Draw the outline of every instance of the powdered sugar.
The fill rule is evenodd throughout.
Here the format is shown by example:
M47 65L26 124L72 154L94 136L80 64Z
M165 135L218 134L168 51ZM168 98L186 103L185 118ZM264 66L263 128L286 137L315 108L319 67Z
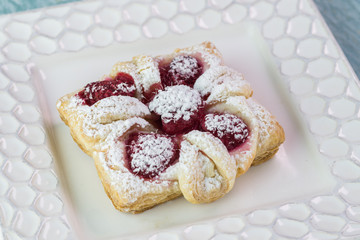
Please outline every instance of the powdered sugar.
M179 161L184 163L185 166L179 169L183 171L179 177L180 187L183 192L182 179L188 181L185 179L194 179L201 182L192 183L195 185L195 191L198 191L200 196L205 193L203 202L209 202L209 199L205 198L214 198L213 200L217 199L227 192L231 190L234 184L236 173L236 162L230 157L229 153L219 139L214 137L213 135L207 132L202 132L195 130L183 136L187 141L183 141L181 148L183 154L185 146L186 147L193 152L197 150L197 154L192 154L193 156L186 154L189 159L182 158L181 154ZM216 188L216 182L221 180L221 189ZM188 147L187 140L194 147ZM212 180L208 179L206 182L204 178L212 178ZM189 178L186 174L192 175ZM199 187L204 189L196 189ZM216 192L211 191L216 189ZM216 168L212 165L216 165ZM208 195L205 195L207 191ZM184 172L184 167L186 171Z
M224 178L220 175L213 162L206 156L200 152L199 148L191 144L187 141L183 141L181 144L181 152L179 160L179 174L180 188L184 195L188 200L193 202L201 199L201 201L211 201L210 196L216 196L225 189L221 189Z
M130 74L129 75L134 79L135 83L135 86L137 90L137 93L141 93L142 91L141 80L139 79L140 77L137 71L137 66L132 62L118 62L113 66L111 71L109 75L110 77L115 78L119 72Z
M219 138L214 137L211 133L207 132L203 132L196 130L194 130L184 135L184 138L192 144L197 146L201 151L214 161L220 160L223 164L223 169L226 169L227 174L231 174L234 169L232 169L233 167L233 163L231 162L229 153L225 146L224 146Z
M109 123L127 119L134 117L144 117L150 114L149 109L142 103L137 99L132 97L124 96L113 96L103 99L99 101L95 104L91 106L83 105L81 100L76 94L69 99L69 109L72 109L77 112L77 118L81 119L82 125L83 130L84 134L90 137L104 137L110 132L112 127Z
M94 154L95 160L99 162L99 166L103 169L107 176L103 176L103 181L108 181L111 187L118 195L122 203L123 211L134 211L133 206L131 206L140 199L142 199L148 195L151 196L152 200L161 202L162 200L170 195L178 196L180 193L176 175L177 171L177 164L171 166L167 169L160 173L158 177L150 181L141 177L135 175L125 166L126 152L126 148L125 141L120 140L119 137L123 136L125 132L136 127L139 131L143 131L150 124L141 118L133 118L123 121L118 121L114 123L113 130L106 139L106 144L103 150ZM143 203L136 203L140 205Z
M166 86L181 85L187 85L192 87L196 80L203 72L203 68L196 58L188 55L178 55L172 59L169 65L167 65L160 67L160 74L162 83Z
M177 49L176 51L177 53L185 55L185 54L194 56L199 55L199 57L203 60L205 64L205 68L210 68L219 65L221 65L223 60L221 54L214 45L210 42L203 42L203 43L187 48L181 49Z
M209 69L200 76L194 85L194 89L198 90L202 96L206 96L206 95L210 94L211 90L213 89L218 78L222 76L227 72L229 68L225 66L217 66Z
M129 85L125 83L121 83L116 85L117 86L117 90L121 92L131 92L136 91L136 89L135 85L133 85L129 86Z
M212 103L221 101L225 99L230 96L241 96L250 97L252 94L252 90L249 83L244 79L243 75L230 68L226 66L217 66L207 70L207 71L198 78L194 85L194 89L198 90L203 97L207 97L206 103Z
M96 103L90 110L93 117L94 121L102 123L109 123L117 120L130 118L136 116L147 116L151 114L148 108L136 98L124 96L112 96Z
M156 134L138 134L135 139L131 140L128 144L127 149L127 153L130 159L130 167L133 172L140 175L152 178L156 176L161 172L167 168L173 159L175 155L175 146L173 141L168 137L164 135Z
M204 174L205 178L204 179L204 188L207 190L205 191L208 195L215 194L212 192L221 191L222 184L223 178L218 172L215 167L214 163L208 157L201 153L200 152L198 159L200 165L202 169L201 170Z
M160 180L148 181L133 174L126 169L122 160L124 157L124 143L120 141L110 143L108 147L110 147L107 153L101 152L96 152L95 155L96 160L107 175L106 178L112 189L118 193L118 197L121 198L123 211L133 212L132 204L136 202L140 199L149 194L155 202L157 199L161 202L161 198L167 197L169 194L180 195L179 185L177 181L164 179Z
M176 57L175 57L170 64L170 68L169 72L170 72L175 75L176 74L178 73L182 75L183 76L188 76L192 77L199 73L197 68L198 64L198 63L196 59L191 57L181 55Z
M249 132L246 125L240 118L236 117L233 115L225 113L226 114L207 114L205 117L205 126L207 130L214 133L217 137L222 138L230 134L238 141L241 142L245 140L249 133Z
M195 90L187 86L183 85L174 86L168 87L163 91L159 92L155 97L149 104L149 109L154 112L161 116L162 120L166 123L171 121L175 121L180 119L189 120L193 114L193 113L197 111L202 103L201 95Z
M161 83L160 78L160 74L158 70L158 64L152 57L148 56L139 56L135 58L134 59L134 60L136 64L136 70L139 75L140 79L142 79L135 83L142 87L143 91L147 92L153 84Z
M135 85L134 80L130 74L120 72L115 78L110 78L108 77L101 81L92 82L86 85L84 89L76 94L82 99L84 104L91 106L100 100L112 96L116 96L120 95L127 96L135 96L136 92L136 88Z
M259 145L257 146L261 147L263 143L268 141L268 139L272 136L271 131L274 131L275 127L277 123L275 119L274 119L269 111L268 111L262 106L255 101L251 99L249 99L248 104L251 109L258 120L259 128Z
M117 74L121 72L126 73L130 75L136 80L138 77L136 73L136 65L132 62L119 62L115 64L114 64L109 75L110 77L115 78Z

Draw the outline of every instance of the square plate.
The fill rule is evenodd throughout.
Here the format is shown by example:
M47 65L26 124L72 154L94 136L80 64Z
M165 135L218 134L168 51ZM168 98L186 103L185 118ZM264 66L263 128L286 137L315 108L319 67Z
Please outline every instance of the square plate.
M45 104L41 112L46 113L46 109L50 110L48 130L53 132L53 151L57 153L62 178L60 182L68 187L67 191L72 207L89 235L98 238L115 237L162 229L179 225L222 216L234 213L244 213L257 208L276 206L284 202L330 192L336 183L314 146L314 141L310 139L306 125L300 120L300 116L293 109L297 107L281 85L282 80L267 46L255 25L247 23L216 28L211 31L199 30L179 36L170 34L160 39L140 41L128 44L114 44L107 48L97 49L92 48L74 53L56 54L49 57L34 58L35 65L41 73L41 79L36 79L42 89L37 94L44 94ZM253 167L249 172L238 179L234 188L227 196L211 204L199 205L192 205L182 198L167 203L135 216L118 212L113 206L103 189L92 160L78 148L77 144L73 141L66 125L62 123L55 108L57 99L70 92L74 91L89 82L98 79L105 73L109 72L112 65L117 61L126 61L137 55L146 54L169 53L177 47L186 47L206 40L213 42L223 54L226 64L243 73L254 89L254 98L265 105L278 119L284 128L286 135L286 141L274 159L258 167ZM119 224L125 228L118 228Z
M349 65L310 1L253 1L239 2L212 1L207 5L201 1L182 1L178 3L166 1L128 3L115 1L89 1L0 18L9 36L1 36L4 48L2 85L9 86L1 93L6 106L2 107L2 128L6 134L2 139L2 147L4 176L0 175L0 183L8 194L1 198L4 223L5 236L17 235L29 237L65 239L73 234L82 239L106 239L118 237L164 239L185 237L194 239L232 237L269 239L273 237L314 238L357 236L358 231L360 195L359 174L360 149L356 144L360 139L355 133L360 128L357 113L360 97L359 86ZM254 89L254 97L274 114L285 129L286 141L274 159L250 170L238 179L231 193L212 204L192 205L181 198L165 203L138 216L116 212L102 188L91 159L79 150L55 110L55 100L108 73L114 62L130 59L133 55L146 54L157 55L169 52L178 47L189 46L204 40L213 41L223 54L226 64L243 73ZM54 157L55 165L51 160L49 153ZM22 42L27 36L29 44Z

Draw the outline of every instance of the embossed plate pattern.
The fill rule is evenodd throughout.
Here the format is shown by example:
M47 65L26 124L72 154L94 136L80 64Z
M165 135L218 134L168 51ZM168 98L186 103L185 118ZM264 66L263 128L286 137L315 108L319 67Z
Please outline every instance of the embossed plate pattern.
M295 238L310 239L354 239L360 236L360 133L359 107L360 97L359 82L314 6L310 0L231 0L131 1L100 0L82 2L0 17L0 25L4 31L0 33L0 130L1 134L0 141L0 217L3 239L73 239L78 229L71 221L72 215L65 215L66 201L60 193L59 178L55 172L55 161L48 146L48 139L43 122L48 121L40 111L41 97L32 79L37 78L31 70L35 58L70 52L76 53L86 48L102 48L117 43L131 44L145 39L162 39L170 33L183 34L200 30L211 30L223 26L251 23L259 29L271 53L281 77L283 87L292 97L299 112L316 142L316 147L336 183L331 192L252 211L204 220L195 224L183 225L147 234L140 238L151 239L263 239Z

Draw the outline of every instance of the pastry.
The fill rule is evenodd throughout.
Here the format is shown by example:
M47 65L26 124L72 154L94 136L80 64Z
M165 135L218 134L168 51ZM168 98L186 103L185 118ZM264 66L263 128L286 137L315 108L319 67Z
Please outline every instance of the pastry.
M235 178L243 174L253 165L257 165L270 159L278 150L285 138L283 129L274 116L252 98L253 89L240 73L224 65L221 54L213 44L208 41L188 48L178 49L170 54L155 57L140 55L127 62L121 62L114 65L109 75L103 77L98 81L89 83L81 89L60 98L57 103L57 108L63 121L69 126L72 137L82 150L94 159L97 171L106 192L116 209L125 212L138 213L182 195L191 203L209 203L222 197L232 189L235 183Z

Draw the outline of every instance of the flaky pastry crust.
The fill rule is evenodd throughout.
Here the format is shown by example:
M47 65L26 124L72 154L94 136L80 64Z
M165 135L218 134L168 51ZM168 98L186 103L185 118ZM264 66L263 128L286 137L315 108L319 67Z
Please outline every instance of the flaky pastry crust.
M127 73L134 79L136 90L135 97L123 96L111 96L100 100L93 105L89 106L83 103L78 94L80 90L66 95L58 100L57 106L61 119L69 126L72 137L83 151L94 159L97 171L106 192L116 209L125 212L138 213L182 195L191 203L206 203L214 201L222 197L232 189L235 183L235 178L243 174L253 165L257 165L268 160L274 156L285 139L284 131L281 126L271 114L262 106L251 98L253 91L250 85L241 74L223 64L223 60L221 54L211 42L206 42L188 48L176 49L172 54L155 57L142 55L134 57L131 61L118 63L114 65L109 75L100 79L115 78L119 72ZM153 179L145 179L135 174L129 170L126 161L125 139L133 132L154 133L159 132L153 123L153 117L145 101L151 99L153 94L163 90L159 70L159 66L180 55L189 55L201 60L203 72L193 86L205 100L207 113L227 113L232 114L242 119L250 130L249 136L241 146L229 151L219 139L210 133L193 130L180 136L181 142L179 152L179 159Z

